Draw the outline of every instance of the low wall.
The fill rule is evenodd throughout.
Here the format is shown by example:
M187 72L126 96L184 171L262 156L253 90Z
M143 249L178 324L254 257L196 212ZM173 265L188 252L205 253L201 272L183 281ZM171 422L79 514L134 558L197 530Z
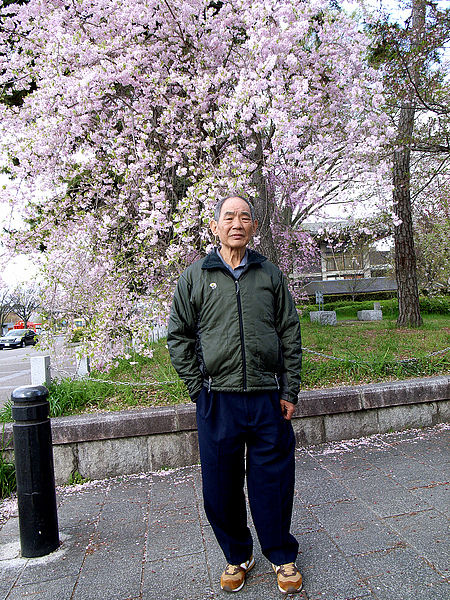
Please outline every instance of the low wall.
M52 419L52 433L56 484L66 483L75 471L87 478L95 479L197 464L199 460L194 403L170 407L140 409L109 413L100 413ZM303 391L299 395L299 401L292 421L298 445L305 446L366 436L378 433L430 426L450 420L450 377L436 377L348 387ZM4 442L7 452L12 455L12 424L6 424L4 434Z

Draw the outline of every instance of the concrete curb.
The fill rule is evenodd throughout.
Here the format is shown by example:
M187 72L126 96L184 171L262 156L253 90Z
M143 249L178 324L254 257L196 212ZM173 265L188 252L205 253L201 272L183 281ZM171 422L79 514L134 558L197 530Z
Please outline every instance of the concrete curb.
M56 418L52 419L52 431L56 484L66 483L75 471L87 478L96 479L191 465L199 463L196 425L195 404L184 404L176 406L141 409ZM298 446L306 446L411 428L432 426L438 423L450 421L450 377L433 377L366 385L302 391L300 395L293 421ZM3 438L5 451L12 456L12 423L5 425Z

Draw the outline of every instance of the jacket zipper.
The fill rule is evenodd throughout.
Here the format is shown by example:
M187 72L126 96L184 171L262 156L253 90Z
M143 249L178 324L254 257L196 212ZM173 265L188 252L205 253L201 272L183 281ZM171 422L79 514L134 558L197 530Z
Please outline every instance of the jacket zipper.
M236 293L239 323L240 336L241 346L242 362L243 366L243 391L246 393L247 389L246 360L245 351L243 326L242 311L240 295L240 289L239 285L238 280L235 280Z

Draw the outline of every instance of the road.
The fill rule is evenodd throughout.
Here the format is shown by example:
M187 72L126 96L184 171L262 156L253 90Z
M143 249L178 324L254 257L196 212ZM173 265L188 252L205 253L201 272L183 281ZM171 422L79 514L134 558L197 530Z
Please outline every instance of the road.
M0 350L0 407L4 405L10 398L12 391L16 388L23 385L28 385L31 383L30 362L30 356L48 355L51 357L52 377L56 374L55 367L71 373L76 371L76 361L75 356L62 359L60 355L64 340L61 338L57 338L54 349L41 351L32 346L14 349L6 349Z

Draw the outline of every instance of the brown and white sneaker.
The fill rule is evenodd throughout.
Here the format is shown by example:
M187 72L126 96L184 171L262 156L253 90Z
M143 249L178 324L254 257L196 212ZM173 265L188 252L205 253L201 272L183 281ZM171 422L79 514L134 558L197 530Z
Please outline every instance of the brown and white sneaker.
M294 562L276 566L278 565L271 564L277 576L278 587L279 591L285 594L290 594L300 592L302 589L302 576Z
M222 589L227 592L238 592L244 585L247 572L254 566L255 562L253 555L252 555L249 560L238 565L227 564L220 581Z

